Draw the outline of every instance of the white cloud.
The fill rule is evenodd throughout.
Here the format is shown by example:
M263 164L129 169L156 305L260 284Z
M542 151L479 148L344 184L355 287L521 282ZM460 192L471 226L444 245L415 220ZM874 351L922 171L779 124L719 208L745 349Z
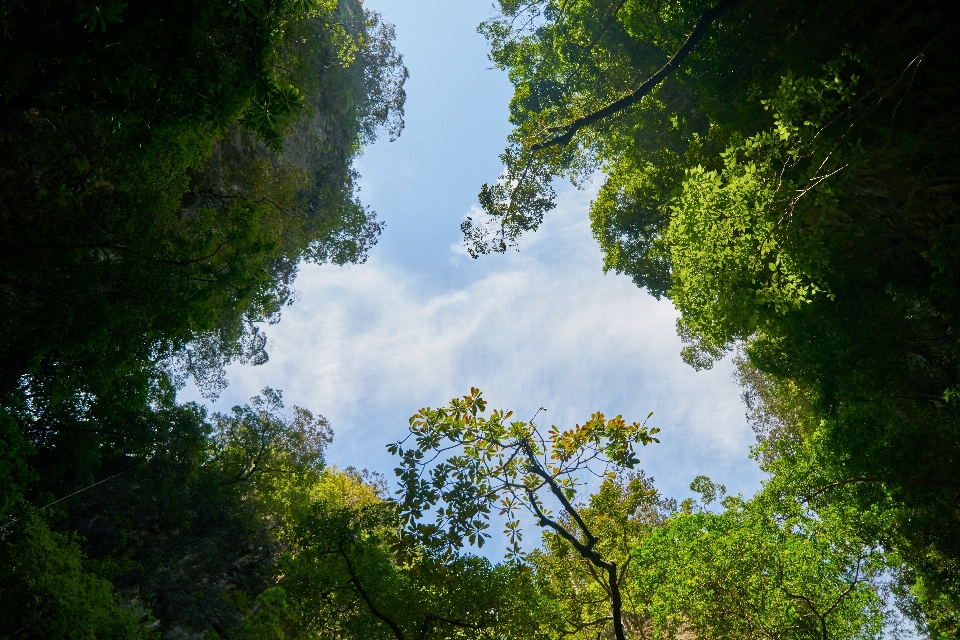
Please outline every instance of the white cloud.
M454 250L443 279L409 272L377 259L376 251L368 264L345 268L305 266L297 285L301 297L275 327L268 327L270 362L262 367L231 367L227 401L241 402L267 384L284 390L286 399L325 414L333 424L336 436L329 458L338 465L364 466L387 472L394 466L383 446L405 434L406 418L423 405L438 406L475 386L481 388L493 407L514 409L522 419L545 405L545 422L569 427L598 410L638 421L654 410L651 423L662 428L661 443L643 450L641 460L667 494L680 494L695 475L704 473L735 488L753 491L760 476L746 454L752 439L727 362L708 372L695 372L679 360L680 343L673 328L677 314L667 301L656 301L623 276L602 273L600 252L589 231L586 214L590 193L566 192L542 229L526 240L521 252L469 261Z

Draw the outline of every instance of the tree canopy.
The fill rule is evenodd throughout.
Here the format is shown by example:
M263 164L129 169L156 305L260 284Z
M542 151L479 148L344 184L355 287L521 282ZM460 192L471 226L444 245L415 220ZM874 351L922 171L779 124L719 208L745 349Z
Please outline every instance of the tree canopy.
M402 126L405 68L392 46L393 28L352 2L273 0L262 2L211 1L154 5L118 2L83 5L53 0L39 3L5 3L2 15L2 127L5 138L0 185L3 233L4 311L0 336L5 390L29 384L95 385L143 362L172 362L216 391L216 370L223 359L263 360L263 340L252 323L276 317L288 299L300 260L341 263L362 261L382 227L357 199L352 159L383 130L395 137Z
M654 444L657 429L598 414L575 428L541 430L534 422L508 421L512 413L494 409L487 417L483 395L476 390L440 409L423 409L411 418L408 438L389 447L400 458L398 503L403 543L452 554L466 544L481 545L498 506L509 544L507 556L530 567L543 598L552 605L536 620L546 637L612 638L876 638L896 628L898 616L885 578L893 566L884 549L860 532L885 517L876 510L863 514L850 505L813 501L804 493L810 480L797 473L775 473L755 497L724 496L726 489L701 475L690 486L702 496L702 504L690 499L681 505L660 495L651 479L636 467L635 445ZM521 550L522 528L517 512L527 511L542 530L543 544L531 552ZM718 497L724 500L721 514L706 510Z
M707 367L739 344L744 350L750 380L762 382L773 415L783 406L804 413L789 435L793 454L816 470L825 489L817 497L867 510L883 505L889 524L858 534L897 551L904 563L903 578L923 605L930 633L957 633L960 484L957 479L960 432L954 391L958 383L956 324L957 133L958 57L950 42L960 19L952 2L680 2L667 5L629 0L570 1L499 2L501 13L480 27L492 45L491 57L516 86L510 116L515 127L503 157L506 173L479 193L486 216L464 222L465 243L474 256L507 250L525 232L535 230L554 203L553 179L565 176L579 183L600 171L604 181L590 211L593 232L605 256L605 269L627 274L656 297L668 297L680 313L678 330L686 345L682 357L695 368Z
M352 160L381 132L400 134L407 71L392 44L393 28L355 2L291 1L83 4L52 0L38 3L5 3L0 13L0 76L3 80L0 119L4 151L0 165L0 206L3 318L0 322L0 419L8 443L0 470L6 508L35 473L49 489L62 481L85 480L114 449L151 438L147 424L135 418L193 378L206 394L213 397L224 387L223 366L234 359L255 364L266 362L265 337L257 322L278 320L302 260L339 263L362 261L380 232L380 222L357 200Z
M640 451L656 455L659 427L597 412L573 428L545 427L488 407L479 389L411 417L407 438L388 446L398 460L396 493L379 474L328 465L329 421L270 389L225 413L178 401L177 392L191 379L208 399L222 392L228 363L262 364L268 357L263 325L278 322L302 263L363 263L383 226L359 200L354 162L367 144L401 134L407 73L390 24L355 0L186 0L179 2L5 0L0 12L0 638L53 640L140 639L634 640L638 638L808 639L900 637L908 621L932 639L960 634L960 345L958 341L958 54L950 44L960 23L960 5L946 0L681 0L670 4L625 0L500 0L500 14L479 27L515 86L504 174L479 193L486 214L461 226L472 255L504 251L537 228L554 204L554 179L604 177L589 216L606 265L677 307L685 360L704 369L732 350L765 481L756 496L727 495L725 487L699 475L689 486L699 500L664 497L641 468ZM508 552L501 563L476 555L502 523Z

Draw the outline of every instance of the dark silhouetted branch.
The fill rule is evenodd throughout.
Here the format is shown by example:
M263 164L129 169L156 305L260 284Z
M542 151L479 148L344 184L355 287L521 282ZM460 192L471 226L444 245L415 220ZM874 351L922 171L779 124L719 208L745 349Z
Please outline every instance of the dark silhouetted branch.
M635 104L654 89L668 76L674 72L703 38L711 24L721 15L738 4L741 0L721 0L717 5L703 13L698 19L692 31L684 43L663 67L651 76L632 92L598 110L580 117L567 124L549 127L547 131L558 135L544 142L531 146L534 151L549 147L568 143L579 130L617 113Z

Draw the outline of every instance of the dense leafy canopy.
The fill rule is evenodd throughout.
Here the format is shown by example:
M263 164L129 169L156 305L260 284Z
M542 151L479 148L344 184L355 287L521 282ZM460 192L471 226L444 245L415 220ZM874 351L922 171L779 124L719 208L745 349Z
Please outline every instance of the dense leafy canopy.
M83 5L53 1L3 4L1 127L5 149L0 177L4 307L0 344L4 356L0 382L6 390L19 385L93 386L143 362L181 356L180 368L216 389L217 359L263 360L263 342L252 322L275 318L288 299L299 260L361 262L381 227L355 197L352 157L384 127L394 136L402 125L404 67L391 45L392 29L352 2L273 0L263 2L111 3Z
M505 175L479 194L489 218L463 223L470 252L504 251L553 208L553 178L606 174L590 216L607 265L678 307L686 360L704 368L733 348L766 482L757 496L732 496L702 475L690 484L702 501L665 499L639 467L638 448L657 442L658 428L598 413L571 429L546 428L488 407L479 391L412 416L408 438L389 447L399 458L397 498L378 475L326 466L330 424L272 389L225 414L175 400L189 378L210 398L223 390L226 363L266 361L263 322L278 322L301 262L362 263L382 227L358 200L353 161L367 143L402 130L406 68L393 46L394 29L355 0L188 0L180 2L0 1L0 552L0 637L50 639L383 639L874 638L898 635L904 613L933 639L960 634L960 348L955 335L958 282L957 159L958 6L946 0L792 1L500 0L501 15L480 27L516 86ZM466 550L489 541L491 524L504 523L508 558L497 565ZM543 532L539 548L523 544L523 526L532 522Z
M960 19L957 3L943 1L809 2L744 0L740 3L540 0L500 3L501 15L482 25L496 64L508 71L516 89L510 112L514 124L500 181L480 191L487 218L464 222L465 240L474 255L507 249L525 231L536 229L553 203L552 179L563 175L578 182L600 169L606 179L591 209L592 230L605 254L606 268L627 274L656 297L667 296L679 311L685 359L696 368L707 367L740 342L745 350L749 380L763 383L771 416L783 409L792 421L789 459L817 474L823 499L863 510L881 508L889 519L883 527L861 528L857 534L895 552L904 564L900 576L920 601L931 635L957 633L960 586L960 466L960 425L955 394L960 378L957 337L957 181L960 143L956 113L960 59L951 43ZM692 48L684 45L708 18L710 24ZM655 75L672 58L681 60L663 77Z
M0 546L0 637L67 638L238 636L264 590L276 583L276 559L283 548L270 527L292 518L290 501L305 500L323 479L322 449L330 434L325 422L300 409L281 420L275 393L232 415L208 417L198 406L177 406L173 393L190 377L211 397L223 389L223 365L235 359L256 364L266 361L265 338L255 322L278 320L301 260L338 263L362 262L382 227L356 197L354 158L381 133L396 137L403 126L405 66L393 46L393 28L355 1L301 0L82 3L48 0L2 3L0 15L0 207L2 319L0 325Z
M542 598L554 604L538 617L540 632L550 637L596 638L679 637L712 638L873 638L897 629L898 620L887 578L897 562L861 531L885 524L882 510L859 511L851 505L810 499L810 479L795 470L774 474L755 498L724 497L722 514L705 509L726 491L701 475L690 486L702 496L703 504L663 499L643 471L635 471L634 443L651 443L656 429L595 415L585 424L563 432L553 427L544 435L533 422L507 422L511 413L495 410L485 417L486 404L478 389L442 409L424 409L411 418L409 439L390 447L401 458L399 507L405 545L449 552L467 543L481 545L496 505L500 505L513 561L526 563L535 574ZM513 512L526 509L543 532L543 546L525 555L520 549L521 521ZM593 494L581 497L591 473L601 482Z
M517 565L496 565L466 554L443 564L428 553L395 553L400 521L379 480L351 469L340 471L325 466L323 452L332 434L325 420L298 406L286 411L279 393L267 388L252 404L211 416L195 405L156 407L142 416L154 440L105 463L93 483L48 506L18 505L4 525L0 630L4 635L41 638L84 638L213 637L258 640L265 638L457 638L467 629L472 637L523 637L540 605L529 574Z
M53 495L62 495L58 482L85 482L103 461L153 437L153 426L143 416L191 377L207 395L216 395L224 385L222 366L235 359L256 364L266 361L265 337L256 322L278 319L301 260L341 263L362 261L381 227L356 198L352 159L385 128L393 137L401 129L406 70L392 45L392 27L352 2L273 0L258 2L123 3L80 4L52 0L38 3L6 2L0 12L0 73L3 80L0 119L4 151L0 165L0 209L3 313L0 322L0 420L8 446L0 464L5 511L31 477Z

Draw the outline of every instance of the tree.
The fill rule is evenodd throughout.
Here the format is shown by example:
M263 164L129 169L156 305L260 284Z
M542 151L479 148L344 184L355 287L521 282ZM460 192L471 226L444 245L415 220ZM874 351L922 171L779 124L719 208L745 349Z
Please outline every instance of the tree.
M827 514L849 540L858 540L862 545L883 547L895 591L905 611L922 632L936 638L949 637L956 624L956 563L947 550L952 523L947 516L953 497L948 489L911 474L915 469L905 470L898 479L850 474L850 468L830 448L830 424L824 425L816 404L815 392L790 380L764 373L741 356L738 360L739 376L750 410L748 416L758 436L758 445L754 452L763 470L772 477L764 491L767 496L793 497L795 513ZM913 508L904 508L904 489L914 488ZM874 451L866 450L865 456L875 455ZM922 493L924 497L922 502L915 497Z
M601 541L574 505L579 480L572 474L589 472L591 463L598 462L605 467L602 474L613 474L612 469L631 468L638 463L634 447L658 441L653 436L660 430L637 423L628 424L619 416L609 419L597 412L585 424L561 433L555 426L543 435L534 422L507 422L513 413L494 409L489 418L483 416L487 405L478 389L471 389L471 393L441 409L423 409L410 419L411 442L404 450L405 440L390 446L390 451L402 457L397 472L403 490L399 508L406 531L403 541L450 553L468 542L482 547L493 506L498 505L507 517L506 528L514 555L519 555L522 536L516 511L526 508L539 524L564 540L599 572L609 600L610 617L616 640L626 640L621 589L624 567L602 553ZM543 504L547 498L561 505L559 518ZM423 523L424 512L436 507L435 523ZM448 452L455 452L439 462L433 463Z
M264 341L254 322L274 320L288 301L300 259L339 263L362 261L381 230L375 218L356 198L352 158L385 127L395 136L402 125L404 67L391 42L392 29L354 3L275 0L238 4L219 0L181 5L130 6L116 1L91 8L54 0L37 4L8 4L2 13L3 102L0 119L6 142L0 196L3 215L4 322L0 324L0 389L15 394L27 375L33 386L58 385L62 394L79 385L98 396L97 381L106 383L145 362L150 366L179 354L184 362L173 367L218 391L217 367L232 359L262 362Z
M597 491L576 507L580 515L598 539L597 548L603 557L616 563L620 571L618 584L622 600L621 616L626 637L633 638L649 637L651 620L647 599L638 593L635 550L654 531L661 527L676 509L676 502L662 497L655 488L652 479L641 471L621 474L614 478L605 478ZM611 637L613 629L606 578L564 538L555 532L545 529L541 546L528 555L527 560L538 577L545 582L543 589L556 604L561 616L552 625L555 634L586 640L595 640L598 633ZM563 524L569 526L568 518Z
M588 639L597 637L798 638L874 638L896 619L883 584L891 565L885 550L861 532L888 524L879 510L861 513L848 502L824 503L809 496L810 477L798 466L774 475L754 498L725 497L720 515L705 509L726 491L701 475L690 486L704 497L702 506L688 499L678 511L676 501L662 498L644 472L626 472L636 465L635 445L653 442L657 430L596 414L585 425L563 432L553 428L543 435L534 422L508 422L511 413L495 410L485 417L486 403L477 389L441 409L423 409L411 418L409 438L389 447L398 457L404 544L449 553L467 544L482 544L495 506L507 517L505 532L513 544L511 555L531 568L543 596L554 604L541 617L541 627L548 635ZM515 512L524 508L543 530L543 545L529 554L520 553L521 530ZM594 493L578 501L580 483L572 474L596 471L602 482ZM557 516L547 509L547 500L560 505ZM427 510L437 514L431 523Z
M402 127L405 68L392 43L392 27L354 2L270 0L264 2L80 3L52 0L35 3L6 3L0 11L0 133L4 146L0 167L0 272L0 420L7 447L0 458L0 507L6 515L24 500L38 507L94 482L118 460L154 455L141 447L162 440L166 429L151 408L174 406L173 393L192 377L210 398L223 390L223 365L235 360L258 365L267 359L261 323L278 321L302 260L339 264L363 261L382 229L373 214L358 201L352 160L383 131L395 137Z
M541 613L549 609L528 569L517 564L495 565L474 556L441 557L420 546L397 549L400 523L396 505L385 496L385 484L373 474L326 467L324 451L333 434L326 420L300 407L285 408L279 392L266 388L261 395L227 413L209 416L203 408L159 399L122 419L137 422L141 439L105 451L103 464L83 483L54 482L49 495L29 493L0 524L0 544L9 562L0 567L0 634L29 638L171 638L189 635L229 638L315 638L319 636L440 639L447 638L536 638ZM105 430L113 425L103 420L95 426Z
M331 436L327 422L298 407L285 411L279 393L268 389L246 406L209 417L201 407L156 399L155 405L121 417L138 425L126 433L139 435L104 448L102 464L87 478L62 477L33 487L14 509L14 515L2 523L6 563L0 602L0 633L29 638L146 637L215 632L226 638L240 631L257 596L273 584L278 543L271 531L284 516L284 506L304 497L321 477L324 467L323 451ZM108 430L115 425L103 419L86 427Z
M860 517L845 508L812 511L793 495L774 494L769 488L751 499L726 497L722 514L716 514L687 505L639 543L634 552L634 596L645 603L653 627L666 637L685 630L700 638L877 638L894 616L882 598L883 576L888 564L883 550L861 539L849 524Z
M601 532L606 556L615 557L623 569L621 588L624 605L623 616L628 637L694 638L783 638L878 637L882 628L890 628L896 619L882 581L888 562L883 551L858 538L851 523L864 518L848 510L827 509L815 512L781 484L771 483L754 498L726 497L722 514L707 512L707 506L726 491L701 475L690 487L703 495L703 505L689 498L678 511L676 502L660 498L651 480L640 473L606 480L578 511L593 530ZM547 531L543 546L528 557L537 574L546 581L545 592L557 601L564 617L558 633L585 640L595 638L598 631L610 633L604 580L563 538Z
M283 539L286 552L278 561L277 571L283 575L277 586L259 596L264 608L247 624L252 638L265 637L265 628L283 629L287 637L313 637L334 633L348 638L436 639L465 637L482 638L540 637L536 634L538 597L529 574L516 565L491 566L488 560L469 555L443 559L417 546L398 554L395 549L399 522L395 505L362 480L360 475L350 471L343 473L329 471L313 490L311 502L285 522Z
M6 520L0 539L0 547L4 560L0 565L0 632L6 637L74 639L81 640L105 638L121 640L138 640L150 637L149 631L140 624L139 611L123 607L110 582L85 569L84 556L74 536L51 531L36 510L23 514L15 524Z
M511 106L511 120L517 127L502 158L507 168L503 180L481 188L480 201L490 219L488 225L468 219L463 226L466 242L473 257L492 251L505 251L523 232L537 229L544 213L553 207L552 178L565 174L575 180L585 177L600 164L591 155L603 152L596 135L581 136L574 147L567 146L579 132L598 125L601 130L609 130L607 119L637 110L641 101L650 94L676 93L676 86L663 81L684 64L715 22L739 3L724 0L711 7L696 3L684 3L663 15L669 23L654 28L656 42L637 48L635 31L651 27L643 22L657 12L632 2L586 3L569 6L564 2L549 2L501 3L502 15L483 24L480 30L493 44L492 58L499 67L508 69L518 90ZM637 66L646 80L636 88ZM645 119L663 119L654 112ZM677 151L676 139L667 153Z
M794 443L816 440L816 462L824 466L824 485L853 487L850 493L826 491L832 500L851 500L864 511L879 503L898 515L894 529L872 532L875 543L890 544L907 562L929 606L928 620L947 634L955 632L958 546L956 463L960 442L954 394L959 378L956 337L956 131L951 114L956 102L958 57L947 44L958 19L956 3L898 0L858 3L743 2L718 17L668 77L656 74L684 45L699 17L715 6L694 0L664 7L635 1L566 3L546 0L527 3L501 2L501 15L480 27L491 41L493 61L509 72L516 89L511 108L512 132L501 181L480 191L488 218L465 223L465 240L475 253L504 250L524 232L535 229L553 204L552 180L563 175L577 182L601 169L606 180L590 210L593 230L605 254L605 268L625 273L656 297L667 296L679 310L685 360L697 368L708 367L740 342L754 368L802 394L809 419ZM660 82L639 100L617 103L650 77Z

